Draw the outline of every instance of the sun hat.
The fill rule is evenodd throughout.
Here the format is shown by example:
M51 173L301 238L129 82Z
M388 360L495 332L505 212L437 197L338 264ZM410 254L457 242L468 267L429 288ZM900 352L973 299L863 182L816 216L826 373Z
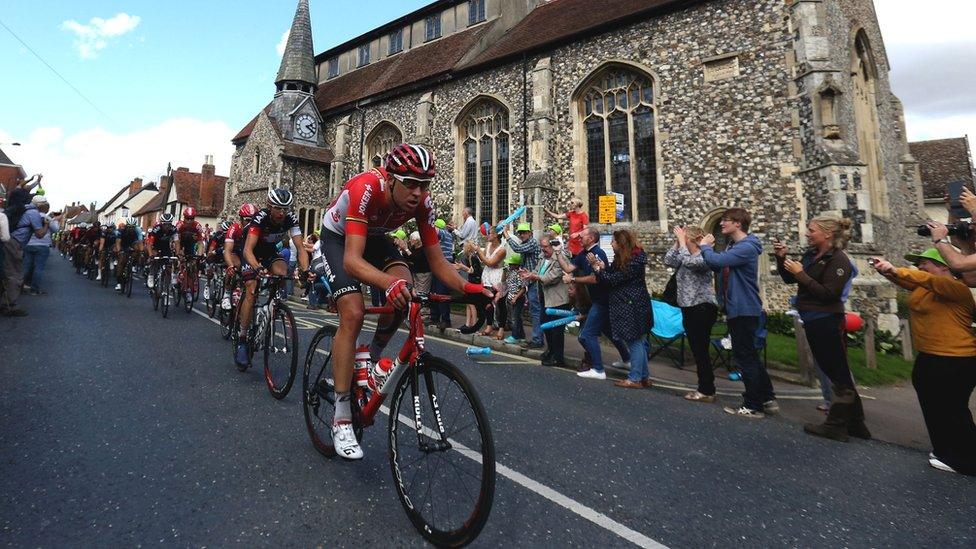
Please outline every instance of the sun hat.
M420 240L420 235L419 231L414 231L408 236L410 236L410 240Z
M563 228L558 223L556 224L550 225L548 228L552 231L557 235L561 235L563 232Z
M434 223L435 227L439 229L443 229L445 228L447 224L446 223L443 219L437 218Z
M908 261L916 265L920 263L921 260L926 259L931 260L946 266L949 266L936 248L930 248L919 254L907 254L903 257Z
M524 232L530 232L532 231L531 226L530 224L526 222L521 222L523 223L519 223L515 231L519 233Z
M38 206L42 205L43 204L48 204L48 200L43 196L39 195L35 195L32 199L31 201L33 205Z
M521 265L521 254L515 252L511 252L506 255L505 262L510 265Z
M481 224L479 228L479 232L484 236L488 236L490 230L490 226L489 223L485 222Z
M401 239L401 240L406 239L407 234L402 228L392 233L394 237Z

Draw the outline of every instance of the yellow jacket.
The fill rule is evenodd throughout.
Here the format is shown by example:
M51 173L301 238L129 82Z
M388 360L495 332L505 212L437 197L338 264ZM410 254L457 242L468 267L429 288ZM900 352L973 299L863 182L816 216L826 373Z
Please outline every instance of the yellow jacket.
M976 357L976 336L972 328L976 304L969 288L959 280L948 276L939 276L915 269L900 268L895 271L893 279L894 283L912 292L908 300L913 343L917 350L931 355L958 357Z

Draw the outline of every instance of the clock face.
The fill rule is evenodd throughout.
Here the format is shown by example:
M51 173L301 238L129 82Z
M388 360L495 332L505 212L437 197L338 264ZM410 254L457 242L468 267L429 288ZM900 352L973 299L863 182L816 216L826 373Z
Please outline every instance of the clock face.
M317 132L317 124L314 118L307 114L303 114L296 119L295 124L295 131L301 138L309 139L313 138Z

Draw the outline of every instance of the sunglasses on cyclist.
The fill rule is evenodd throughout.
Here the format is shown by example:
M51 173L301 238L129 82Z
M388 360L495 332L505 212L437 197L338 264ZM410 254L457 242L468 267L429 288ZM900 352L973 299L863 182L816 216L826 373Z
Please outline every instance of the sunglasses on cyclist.
M394 175L394 178L405 185L409 190L413 190L419 187L421 190L426 191L429 189L431 183L431 179L420 179L404 176Z

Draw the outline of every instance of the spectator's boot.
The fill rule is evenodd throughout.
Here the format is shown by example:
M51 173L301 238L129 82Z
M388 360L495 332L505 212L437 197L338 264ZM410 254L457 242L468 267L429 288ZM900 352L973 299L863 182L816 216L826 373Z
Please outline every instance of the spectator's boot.
M826 419L822 424L818 425L809 423L804 425L804 431L810 434L844 442L849 440L847 425L853 412L856 393L852 388L839 388L834 386L834 397Z
M859 395L855 390L854 398L854 402L851 415L847 423L847 430L849 435L866 440L871 439L871 434L866 425L864 411L862 401Z

